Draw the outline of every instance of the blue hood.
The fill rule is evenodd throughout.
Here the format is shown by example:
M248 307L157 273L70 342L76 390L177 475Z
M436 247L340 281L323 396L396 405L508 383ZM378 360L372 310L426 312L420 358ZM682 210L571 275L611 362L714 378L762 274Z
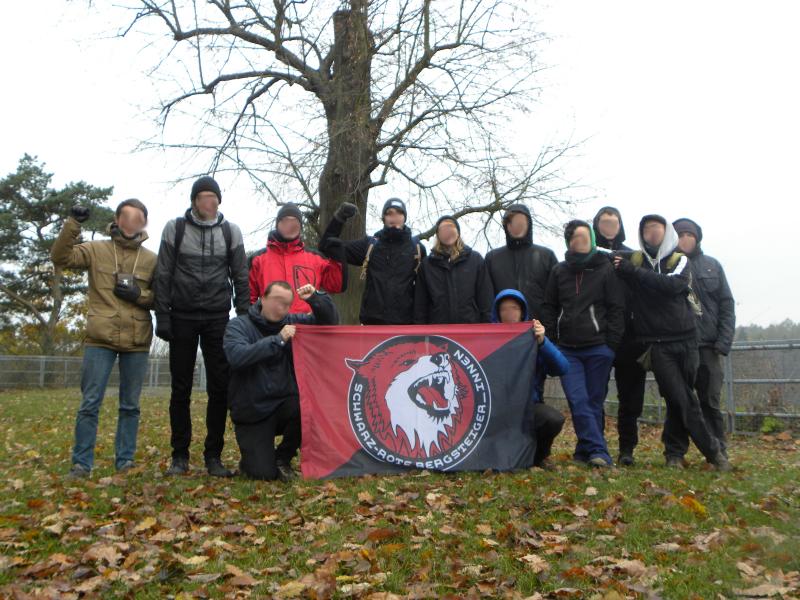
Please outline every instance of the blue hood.
M524 296L520 291L513 289L505 289L498 293L494 301L491 314L491 323L500 323L498 311L499 304L504 299L509 298L513 298L519 301L524 308L524 312L523 321L526 321L530 319L528 304Z

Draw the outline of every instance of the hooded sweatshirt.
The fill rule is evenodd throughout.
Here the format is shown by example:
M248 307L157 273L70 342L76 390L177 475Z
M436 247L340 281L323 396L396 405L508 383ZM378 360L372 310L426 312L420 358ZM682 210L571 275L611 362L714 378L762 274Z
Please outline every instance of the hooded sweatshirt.
M526 235L521 238L514 238L510 236L504 216L504 230L506 238L506 245L489 251L485 258L485 264L494 295L505 289L516 289L522 293L534 314L540 314L550 272L558 262L552 250L533 243L532 220L529 209L524 204L513 204L507 209L506 217L519 212L527 217L528 229Z
M678 237L674 227L659 215L647 215L639 222L639 241L643 258L641 266L635 266L631 260L622 261L618 273L630 285L633 335L636 341L645 343L693 340L696 335L696 319L687 299L690 287L691 271L688 258L680 253L680 258L672 268L668 265L671 255L676 252ZM648 247L643 238L644 224L651 219L665 224L665 237L657 248Z
M633 250L625 245L626 236L621 214L615 207L605 206L598 211L594 218L592 223L598 247L612 251L618 251L629 252ZM610 240L604 237L600 232L598 226L601 216L607 213L612 213L616 215L619 220L620 226L619 231L614 239Z
M544 342L539 347L536 359L532 403L544 402L538 393L543 385L546 376L555 377L565 375L569 368L569 364L567 360L554 344L545 336ZM515 299L522 307L523 321L529 321L531 318L528 312L528 304L523 294L513 289L506 289L497 294L492 307L491 322L500 324L499 311L499 306L504 299L511 298Z

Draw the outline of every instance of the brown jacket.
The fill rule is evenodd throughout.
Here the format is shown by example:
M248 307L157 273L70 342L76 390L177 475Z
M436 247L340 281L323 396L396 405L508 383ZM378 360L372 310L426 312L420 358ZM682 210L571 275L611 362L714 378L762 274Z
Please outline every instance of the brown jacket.
M52 261L57 267L87 270L89 279L88 296L88 321L85 345L103 347L122 352L149 352L153 332L150 312L153 302L152 281L157 258L155 253L141 246L147 238L147 232L142 232L135 240L128 240L112 225L106 230L111 239L79 243L81 225L70 217L65 222L62 230L51 250ZM114 296L115 272L134 273L137 284L141 290L141 295L134 304Z

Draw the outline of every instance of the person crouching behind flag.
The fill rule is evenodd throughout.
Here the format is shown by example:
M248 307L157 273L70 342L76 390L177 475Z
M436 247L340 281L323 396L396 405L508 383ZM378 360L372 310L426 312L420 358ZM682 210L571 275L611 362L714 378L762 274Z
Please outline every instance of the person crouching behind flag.
M268 285L260 298L247 313L229 322L224 337L223 348L231 369L229 393L229 408L241 454L240 469L243 474L253 479L266 480L280 479L286 481L296 477L290 464L301 444L301 429L299 395L293 367L291 339L296 335L296 324L334 325L338 323L338 314L330 297L307 284L296 290L297 296L311 307L312 314L290 314L295 292L287 281L274 281ZM276 449L275 435L282 435L283 439Z
M566 225L564 235L567 246L566 259L552 270L547 286L543 308L543 322L550 331L555 333L555 340L570 365L568 372L560 379L569 404L573 423L578 440L573 459L593 467L606 467L612 464L604 434L604 403L610 370L624 332L624 294L613 267L607 257L597 253L593 228L586 222L574 219Z
M498 293L494 301L491 316L492 323L516 323L532 320L533 330L538 346L535 369L535 383L533 387L532 408L527 414L533 422L533 430L536 441L536 451L534 457L534 466L549 470L553 468L549 460L553 442L562 429L565 419L561 412L554 408L545 404L539 392L546 376L562 376L568 371L569 363L554 344L546 337L544 326L537 320L529 315L527 303L523 294L519 290L507 289Z

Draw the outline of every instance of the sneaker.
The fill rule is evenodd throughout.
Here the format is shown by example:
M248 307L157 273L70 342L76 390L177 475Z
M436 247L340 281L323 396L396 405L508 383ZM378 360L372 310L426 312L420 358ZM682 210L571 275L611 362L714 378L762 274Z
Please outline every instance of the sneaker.
M556 466L550 458L545 458L540 461L533 466L546 471L553 471L557 470Z
M733 470L733 467L724 453L720 452L716 456L712 463L717 471L724 472L729 472Z
M91 470L82 465L75 463L77 464L73 464L70 470L67 475L67 478L71 480L81 480L88 479L91 474Z
M164 474L168 476L185 475L189 470L189 465L188 458L174 457L173 456L172 461L170 466Z
M590 467L599 469L606 468L610 466L608 462L601 456L596 456L589 459L588 464Z
M234 476L234 472L226 468L219 457L215 457L206 459L205 464L207 471L210 476L224 478L229 478Z
M666 468L681 470L685 468L684 463L682 458L678 457L666 457Z
M292 468L291 464L283 461L278 461L277 463L278 479L283 482L289 482L293 480L297 479L297 474L293 468Z
M632 453L620 453L618 460L618 463L622 466L633 466L635 463L635 461Z
M127 460L120 464L116 469L118 473L122 473L134 469L136 466L134 460Z

